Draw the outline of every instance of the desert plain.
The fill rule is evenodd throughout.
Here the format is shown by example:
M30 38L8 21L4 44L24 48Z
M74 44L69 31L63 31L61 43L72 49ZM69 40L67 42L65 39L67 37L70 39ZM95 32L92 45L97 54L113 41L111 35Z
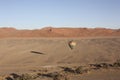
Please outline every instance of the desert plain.
M3 80L120 80L120 30L118 29L110 29L98 28L94 29L80 28L53 28L49 27L51 28L46 28L38 30L18 30L11 28L1 28L0 31L0 79ZM76 47L75 45L73 49L70 48L69 43L71 40L75 42L76 42Z

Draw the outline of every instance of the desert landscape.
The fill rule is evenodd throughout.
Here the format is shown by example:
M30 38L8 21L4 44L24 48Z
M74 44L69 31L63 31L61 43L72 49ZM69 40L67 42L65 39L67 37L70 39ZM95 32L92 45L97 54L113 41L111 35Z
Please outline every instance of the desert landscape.
M116 29L94 28L58 28L46 27L46 28L31 30L19 30L12 28L0 28L0 80L120 80L120 29ZM71 48L69 44L70 41L73 41L77 44Z

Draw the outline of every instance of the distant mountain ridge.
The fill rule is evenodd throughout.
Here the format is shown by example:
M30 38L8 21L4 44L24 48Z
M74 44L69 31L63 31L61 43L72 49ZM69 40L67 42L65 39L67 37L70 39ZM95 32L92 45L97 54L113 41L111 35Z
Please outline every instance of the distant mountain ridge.
M0 38L19 37L99 37L103 36L101 37L106 36L120 36L120 29L114 29L98 28L58 28L46 27L41 29L29 30L18 30L14 28L9 28L5 27L7 28L0 28Z

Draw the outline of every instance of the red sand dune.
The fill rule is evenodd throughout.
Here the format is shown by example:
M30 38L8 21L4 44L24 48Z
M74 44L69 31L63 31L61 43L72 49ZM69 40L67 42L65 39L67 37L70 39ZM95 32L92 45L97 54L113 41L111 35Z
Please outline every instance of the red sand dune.
M106 36L120 36L120 29L113 29L97 28L57 28L45 27L47 28L32 30L19 30L12 28L0 28L0 38L13 37L99 37L103 36L101 37Z

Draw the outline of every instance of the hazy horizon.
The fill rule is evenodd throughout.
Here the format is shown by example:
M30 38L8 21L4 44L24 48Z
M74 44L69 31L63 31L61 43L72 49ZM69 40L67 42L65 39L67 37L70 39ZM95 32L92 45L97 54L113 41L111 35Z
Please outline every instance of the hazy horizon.
M94 28L98 27L102 28L119 29L120 27L120 15L119 17L120 11L120 0L0 0L0 28L3 27L12 27L18 29L39 29L45 27L51 26L57 28L61 27L80 28Z

